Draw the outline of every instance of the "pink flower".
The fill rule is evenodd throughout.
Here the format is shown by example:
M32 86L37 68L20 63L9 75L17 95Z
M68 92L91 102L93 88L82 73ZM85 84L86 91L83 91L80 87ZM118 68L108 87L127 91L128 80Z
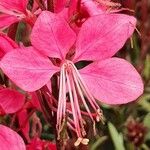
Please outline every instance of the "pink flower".
M3 150L11 150L9 149L16 150L24 150L26 149L25 146L23 139L14 131L11 129L5 126L1 125L0 126L0 149Z
M20 110L23 106L25 102L25 98L24 95L23 95L20 93L14 90L12 90L7 88L5 89L1 89L0 92L0 107L2 115L5 114L11 114L16 112Z
M0 3L0 12L1 10L0 19L0 29L6 28L12 24L20 21L23 20L31 25L33 25L35 21L36 17L35 18L34 12L31 12L28 10L27 9L28 0L1 0Z
M0 59L8 52L13 49L16 48L18 48L18 46L14 41L4 34L2 33L0 33L0 42L1 40L0 49Z
M57 150L56 145L57 144L51 143L52 142L42 140L38 138L33 138L35 139L32 139L31 143L27 145L27 150L35 150L33 149L40 150L46 150L44 149L49 150Z
M29 91L34 91L39 89L47 83L56 72L60 71L59 82L59 94L57 116L57 121L58 139L64 126L67 117L66 116L69 112L69 116L66 124L77 133L78 139L75 143L76 147L79 143L87 144L89 140L85 138L86 134L84 127L85 122L82 117L83 111L79 109L82 104L95 125L95 120L100 122L102 115L100 109L95 99L95 98L107 104L122 104L130 102L134 100L142 94L143 90L143 84L140 76L132 65L125 60L116 57L110 58L121 48L122 48L127 39L132 35L137 20L134 17L120 14L104 14L89 18L82 26L77 37L64 19L55 14L45 11L43 11L37 20L33 29L31 37L32 47L23 48L19 48L8 53L3 58L0 65L5 74L13 81L24 90ZM91 63L82 69L78 70L75 63L83 60L86 61L91 61ZM59 58L62 62L56 66L52 63L51 58ZM74 58L71 57L73 51L75 51ZM67 101L71 104L68 106ZM67 92L69 96L65 96Z

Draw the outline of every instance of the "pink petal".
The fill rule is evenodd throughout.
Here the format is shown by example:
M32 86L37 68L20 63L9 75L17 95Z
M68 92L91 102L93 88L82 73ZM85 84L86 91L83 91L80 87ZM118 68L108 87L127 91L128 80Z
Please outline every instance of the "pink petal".
M69 7L69 12L68 10L69 18L72 17L73 17L73 15L77 12L78 6L79 1L77 0L71 0L69 4L70 4Z
M30 144L29 143L26 147L27 150L32 150L37 149L38 150L42 150L44 146L44 144L42 140L38 138L33 138ZM49 150L49 149L48 148L48 150Z
M57 67L53 66L53 65L47 57L45 57L37 52L35 50L33 47L29 47L27 48L23 48L17 49L6 54L3 58L0 65L1 65L1 68L7 76L21 88L26 91L31 91L31 92L39 89L46 84L53 74L57 71Z
M59 17L58 15L44 10L38 18L33 28L32 34L31 35L31 39L33 46L37 48L42 53L48 56L52 57L63 58L61 59L65 58L66 53L67 53L75 41L76 36L75 34L64 19Z
M41 111L41 108L38 97L36 93L37 92L33 92L31 93L30 94L31 99L30 102L32 110L34 108L35 108L40 111Z
M23 12L25 12L28 2L28 0L0 0L0 6L5 8L5 9L18 11Z
M25 146L24 142L20 136L16 132L9 128L5 126L1 125L0 126L0 149L3 150L24 150L26 149Z
M92 0L82 0L82 4L84 9L88 12L90 16L98 15L104 12L98 7L98 3L96 3Z
M81 70L81 72L82 76L85 81L91 92L95 97L97 99L105 103L110 104L122 104L130 102L134 100L140 96L143 92L143 85L142 80L140 76L132 65L125 60L117 58L111 58L98 62L93 63L86 67Z
M12 24L19 21L19 19L15 16L4 14L0 14L0 28L1 30L6 28Z
M14 113L18 111L23 107L25 100L24 94L23 96L21 93L20 93L14 90L8 89L4 89L0 90L0 106L2 107L6 114L9 113L7 114L12 113Z
M27 150L36 150L34 149L39 150L45 150L43 149L48 150L57 150L56 146L57 145L49 141L45 141L38 138L33 138L30 144L27 145Z
M54 12L62 14L60 13L67 13L65 15L68 17L64 17L68 19L67 21L70 21L71 17L73 17L77 11L77 8L78 0L73 0L69 1L65 0L59 1L61 0L56 0L54 4Z
M0 58L2 58L5 54L13 49L18 47L18 45L14 42L16 41L14 41L4 34L0 33L0 42L1 40L0 47Z
M92 17L85 22L82 26L81 31L80 29L79 35L76 46L77 48L76 52L75 61L79 60L101 60L113 56L118 50L122 48L126 41L132 34L134 30L136 22L135 18L131 16L120 14L103 14L93 17Z

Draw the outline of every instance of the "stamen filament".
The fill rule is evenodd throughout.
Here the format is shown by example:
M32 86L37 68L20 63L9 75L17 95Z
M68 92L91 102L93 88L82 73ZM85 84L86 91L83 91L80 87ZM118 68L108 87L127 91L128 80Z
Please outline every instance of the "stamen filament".
M67 83L68 87L70 100L71 104L71 109L72 107L74 121L75 123L74 122L75 126L75 127L77 130L77 136L80 137L81 137L80 129L78 120L77 121L77 117L78 119L76 111L75 110L74 104L73 97L71 89L70 81L69 78L67 70L66 73Z
M61 69L60 76L60 88L59 93L58 104L57 119L57 125L56 125L58 132L58 140L60 137L60 132L62 131L64 123L65 119L64 121L65 117L63 119L63 112L64 106L63 108L64 104L65 103L66 104L66 94L63 87L65 86L65 83L63 82L65 79L65 77L63 73L64 68L64 64ZM65 105L65 107L67 106Z
M73 79L73 76L71 76L71 83L72 87L73 95L75 106L75 107L77 110L77 112L80 124L82 131L82 135L85 136L86 134L84 127L84 123L82 118L80 109L77 95L75 87L76 87Z
M84 127L86 123L82 117L82 114L87 115L90 117L93 123L93 127L94 133L96 133L95 128L95 118L98 122L102 118L102 114L100 109L95 99L90 92L87 87L83 80L74 64L70 61L67 60L62 66L61 68L59 82L59 95L58 102L57 121L58 139L60 138L60 134L65 124L66 118L67 120L66 125L72 130L76 132L78 138L74 145L78 146L80 143L84 144L88 144L89 139L83 137L87 134L84 128ZM87 112L82 111L80 108L80 104L79 100L80 100L84 107L86 111ZM92 113L86 101L87 100L95 112L96 113ZM67 91L69 96L67 97L66 95ZM69 102L66 102L68 98Z
M76 85L80 96L83 103L86 109L89 114L89 115L92 120L93 121L94 121L93 116L92 116L90 111L87 105L83 94L82 95L82 91L80 87L77 79L75 75L73 74Z
M90 103L94 110L100 109L99 108L99 107L94 98L91 94L88 89L85 85L86 85L83 80L77 69L74 65L73 63L72 65L74 69L76 74L77 74L79 83L81 87L83 90L83 91L87 97L90 102Z

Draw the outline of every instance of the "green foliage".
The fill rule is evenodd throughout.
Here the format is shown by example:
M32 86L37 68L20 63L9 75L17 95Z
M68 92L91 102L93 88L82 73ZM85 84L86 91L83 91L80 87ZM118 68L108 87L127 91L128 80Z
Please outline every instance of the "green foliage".
M115 148L115 150L125 150L124 143L123 145L124 141L123 143L123 137L122 133L118 133L118 132L114 125L110 122L109 121L108 126L110 134L111 137Z

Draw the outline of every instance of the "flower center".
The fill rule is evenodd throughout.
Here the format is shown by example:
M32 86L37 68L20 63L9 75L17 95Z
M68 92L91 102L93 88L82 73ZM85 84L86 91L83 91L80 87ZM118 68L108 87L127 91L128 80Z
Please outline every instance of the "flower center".
M58 139L60 138L60 134L63 129L65 124L70 128L76 132L78 139L75 143L75 146L77 146L81 143L84 144L88 144L89 139L83 138L86 136L86 132L84 128L86 124L86 121L82 118L84 117L81 116L86 115L90 117L93 123L93 129L95 134L95 119L98 123L103 118L101 109L99 107L94 98L89 91L88 87L87 87L82 78L79 72L75 66L72 62L67 60L61 67L59 83L59 95L58 104L57 119L57 123ZM83 107L85 111L81 110L80 106L84 106Z

